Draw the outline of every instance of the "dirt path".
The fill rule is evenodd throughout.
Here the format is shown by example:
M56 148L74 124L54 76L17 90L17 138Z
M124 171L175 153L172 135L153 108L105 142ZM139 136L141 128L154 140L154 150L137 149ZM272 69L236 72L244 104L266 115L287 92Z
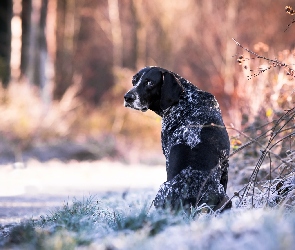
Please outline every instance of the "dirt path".
M70 201L74 198L80 199L84 196L95 195L110 191L123 192L127 190L149 188L158 189L159 185L165 181L166 175L164 166L126 165L120 163L103 161L93 162L74 162L64 163L57 161L51 161L47 163L42 163L31 161L25 167L21 164L0 166L0 225L18 222L22 219L27 218L37 217L41 214L47 213L55 207L62 206L65 201Z

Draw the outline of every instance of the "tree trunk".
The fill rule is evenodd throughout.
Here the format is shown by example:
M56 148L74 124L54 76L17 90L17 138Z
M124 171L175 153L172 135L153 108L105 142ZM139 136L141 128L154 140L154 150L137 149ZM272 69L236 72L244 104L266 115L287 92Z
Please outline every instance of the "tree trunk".
M12 0L1 0L0 3L0 80L2 80L3 87L7 87L10 79L10 66L11 44L11 30L12 8Z
M132 52L130 58L131 64L131 68L136 69L137 64L138 52L138 41L137 39L138 35L137 35L139 24L138 16L134 0L130 0L130 11L134 21L133 23L133 27L131 36L132 42Z
M42 0L41 4L40 13L40 18L38 26L38 32L36 37L37 39L37 47L35 65L36 72L35 70L34 80L35 84L39 86L41 90L42 99L45 104L48 104L50 101L50 95L48 92L47 87L47 83L48 83L46 74L47 58L47 45L45 32L46 28L46 20L47 12L48 0Z
M118 67L122 67L123 65L123 55L122 51L123 47L122 48L123 43L122 39L121 22L120 24L119 5L118 0L108 0L109 17L111 25L111 30L113 46L113 62L114 66Z
M21 77L28 77L29 63L31 61L30 58L32 56L30 53L30 45L31 25L32 4L32 0L23 0L22 3L22 11L21 15L22 23L22 37L21 58L21 64L20 68L21 72Z
M142 11L143 7L143 3L142 0L130 0L130 10L134 21L133 24L133 34L132 32L133 47L131 59L132 59L134 65L133 69L138 69L145 65L146 59L146 30L142 22L143 18L144 19Z
M59 99L61 98L67 89L72 83L74 62L73 61L74 50L75 40L75 15L76 1L62 0L64 1L57 1L57 16L56 20L58 27L56 30L56 50L55 73L55 81L54 98Z
M224 76L224 92L227 94L232 96L235 90L234 81L234 70L233 72L235 62L233 59L233 55L236 54L237 48L236 44L230 39L227 39L225 42L224 62L223 66L222 73ZM235 26L237 16L238 2L234 0L229 0L227 8L226 21L224 25L225 27L225 32L224 37L229 37L230 35L236 37L236 24Z

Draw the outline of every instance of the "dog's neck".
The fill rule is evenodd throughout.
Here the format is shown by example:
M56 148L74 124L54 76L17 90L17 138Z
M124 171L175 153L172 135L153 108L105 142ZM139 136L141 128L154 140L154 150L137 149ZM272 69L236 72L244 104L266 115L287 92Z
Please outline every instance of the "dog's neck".
M164 110L161 108L159 103L155 104L150 105L149 109L156 113L158 115L163 118L166 115L168 115L173 107L178 105L179 103L173 105L168 107L169 108L164 109Z
M150 105L149 109L156 113L158 115L162 117L164 113L164 112L160 107L160 102L156 102L158 103L154 103Z

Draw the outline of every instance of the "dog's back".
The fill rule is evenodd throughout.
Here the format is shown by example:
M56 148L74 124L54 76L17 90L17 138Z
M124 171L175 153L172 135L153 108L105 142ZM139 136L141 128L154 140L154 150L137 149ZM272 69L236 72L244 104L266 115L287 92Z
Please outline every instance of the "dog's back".
M188 166L190 166L194 169L203 170L212 170L220 161L228 156L230 147L228 135L224 125L218 103L213 95L207 92L200 90L188 81L180 77L180 81L184 89L184 95L180 97L178 104L174 105L163 115L162 128L162 144L163 152L167 160L166 165L168 176L168 180L172 179L175 175ZM183 169L174 169L174 166L180 164L175 163L176 160L182 162ZM181 155L182 158L174 159L172 155ZM226 183L223 184L226 190ZM227 164L226 160L223 165ZM181 151L181 153L176 152Z

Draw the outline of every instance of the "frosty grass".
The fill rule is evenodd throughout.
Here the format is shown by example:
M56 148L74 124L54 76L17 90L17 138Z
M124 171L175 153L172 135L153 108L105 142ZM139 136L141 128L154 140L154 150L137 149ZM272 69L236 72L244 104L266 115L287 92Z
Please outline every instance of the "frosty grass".
M0 235L1 239L0 246L22 249L23 247L31 249L74 249L78 247L82 249L252 249L294 249L295 243L295 212L285 207L267 208L249 208L243 206L221 214L214 213L204 205L196 209L184 210L174 213L168 210L155 210L151 204L156 191L142 190L128 193L111 193L98 197L88 197L81 200L76 200L65 202L64 206L36 220L25 221L10 228L9 233ZM238 197L233 203L238 205Z

